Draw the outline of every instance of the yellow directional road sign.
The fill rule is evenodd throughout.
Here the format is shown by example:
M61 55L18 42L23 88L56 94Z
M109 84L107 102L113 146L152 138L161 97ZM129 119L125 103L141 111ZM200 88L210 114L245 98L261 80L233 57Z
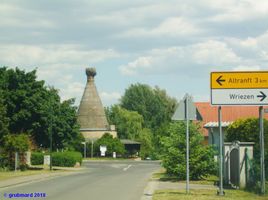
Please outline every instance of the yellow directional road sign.
M211 75L211 89L250 89L259 88L257 89L264 88L268 88L268 71L257 71L253 72L212 72Z
M211 104L214 105L268 105L268 71L256 71L254 72L251 71L247 72L211 72Z

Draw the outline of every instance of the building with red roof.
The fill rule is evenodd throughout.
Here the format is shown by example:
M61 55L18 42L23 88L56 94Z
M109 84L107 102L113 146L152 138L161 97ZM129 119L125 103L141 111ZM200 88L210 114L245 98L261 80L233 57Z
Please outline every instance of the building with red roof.
M202 130L205 140L205 144L217 144L218 140L218 106L213 106L208 102L196 102L195 105L198 111L202 117L201 126L202 126ZM223 133L225 133L226 129L226 127L236 120L239 119L254 117L258 118L259 116L259 106L222 106L222 123ZM264 113L264 118L268 119L268 113ZM264 108L268 108L268 107L264 107Z

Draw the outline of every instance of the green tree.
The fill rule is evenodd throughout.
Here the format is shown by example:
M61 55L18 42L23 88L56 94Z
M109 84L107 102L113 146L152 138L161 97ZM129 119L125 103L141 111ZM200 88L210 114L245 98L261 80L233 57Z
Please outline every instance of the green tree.
M100 152L100 146L106 146L107 148L106 156L112 156L113 152L115 152L122 155L125 153L124 145L122 144L118 138L113 138L113 136L111 134L107 133L105 133L101 138L96 141L94 145L95 149L95 152Z
M9 132L15 134L28 133L34 140L37 146L41 146L46 148L49 147L49 135L48 130L51 125L53 136L53 148L73 148L83 140L79 132L79 128L76 119L76 107L73 106L74 100L70 100L61 102L57 90L51 87L45 86L45 81L37 81L36 70L30 72L26 72L18 68L14 69L9 69L3 66L0 70L0 91L2 91L3 100L3 104L6 110L5 115L9 122L8 127ZM0 111L1 109L1 101L0 103Z
M116 126L118 137L122 139L127 139L139 141L141 144L140 155L142 159L146 158L147 157L152 157L153 151L153 135L150 129L147 128L143 128L143 117L135 111L130 111L120 107L121 106L115 105L110 108L106 108L106 114L108 118L110 124L115 124Z
M144 128L140 133L138 136L137 141L139 141L141 143L140 156L143 160L144 159L147 157L154 157L153 154L154 147L153 146L152 138L153 136L151 130L149 129Z
M3 98L5 107L6 105L7 116L9 119L9 128L10 132L15 133L19 133L27 131L31 131L34 120L40 118L41 112L40 107L45 103L46 97L45 99L46 90L44 86L44 81L36 81L36 72L35 70L31 72L27 73L17 68L15 69L0 68L0 80L2 80L0 83L0 88L3 92Z
M227 128L226 140L230 142L237 140L241 142L254 142L254 152L253 150L255 163L257 166L257 168L259 168L260 156L260 146L259 129L259 120L256 118L249 118L245 119L238 119ZM268 122L265 118L264 121L264 131L265 151L265 161L266 175L268 172Z
M3 142L3 137L8 134L9 130L8 132L8 118L6 116L6 108L3 102L3 97L1 89L0 91L0 146L2 146Z
M112 124L116 125L117 133L119 138L122 139L132 139L132 140L136 139L142 130L143 120L143 118L138 112L134 111L130 111L120 107L121 106L115 105L110 108L106 108L106 112L108 119L109 123Z
M80 149L81 143L83 141L83 137L79 130L79 126L77 122L76 111L76 107L72 105L74 105L74 99L71 99L61 102L57 90L50 88L50 102L51 103L47 104L45 119L47 119L43 125L46 129L45 136L43 132L36 132L35 137L38 144L42 144L42 146L47 147L49 146L49 134L48 129L51 124L52 139L53 143L53 149L60 149L64 148L70 150L76 150Z
M153 130L156 130L163 123L171 121L171 117L174 111L176 103L176 100L168 96L165 91L158 88L158 87L154 88L154 89L147 85L137 83L139 84L133 84L126 90L124 95L122 96L120 105L127 110L136 111L143 116L144 120L144 126Z
M163 146L162 163L163 167L167 169L167 174L174 176L178 176L179 179L185 179L186 175L186 138L185 134L186 130L186 126L184 122L172 122L168 127L166 136L162 136L161 142ZM212 147L202 145L203 135L199 132L197 124L190 123L190 157L189 161L190 171L190 178L194 180L200 179L211 174L215 173L216 165L214 158L214 153Z

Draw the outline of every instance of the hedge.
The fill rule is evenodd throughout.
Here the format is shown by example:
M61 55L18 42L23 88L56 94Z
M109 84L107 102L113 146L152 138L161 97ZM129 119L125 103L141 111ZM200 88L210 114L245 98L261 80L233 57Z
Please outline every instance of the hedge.
M52 162L53 166L71 167L74 167L77 162L82 163L82 154L79 152L54 152L56 153L52 153Z
M32 152L31 155L31 164L34 165L43 165L44 161L44 154L40 152Z
M53 152L52 155L52 162L53 166L70 167L74 167L77 162L82 163L82 154L79 152ZM44 156L45 154L37 152L32 152L31 155L31 164L34 165L42 165L44 160Z

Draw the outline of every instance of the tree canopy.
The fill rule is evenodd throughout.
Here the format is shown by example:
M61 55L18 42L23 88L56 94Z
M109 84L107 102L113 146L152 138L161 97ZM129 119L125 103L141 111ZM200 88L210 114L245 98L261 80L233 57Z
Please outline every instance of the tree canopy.
M153 88L148 85L144 84L136 83L131 85L126 89L124 94L121 99L119 105L115 105L110 107L111 108L106 108L106 113L110 124L115 124L118 132L118 136L123 139L128 139L135 140L141 142L141 155L143 158L149 156L154 158L158 157L160 149L160 141L159 141L163 134L162 131L165 126L170 123L177 101L175 99L168 96L165 90L163 90L158 87Z
M162 158L162 164L164 168L166 168L168 174L174 176L178 177L180 179L185 179L186 175L186 133L186 126L184 122L171 122L167 130L167 134L161 138L161 142L163 147ZM204 146L202 143L203 137L199 131L197 125L190 123L189 135L190 137L190 155L189 159L190 173L190 179L200 179L210 174L215 173L216 165L214 158L214 152L211 146Z
M76 121L76 107L74 107L74 101L73 99L61 102L57 90L51 87L45 86L45 81L37 81L36 70L26 72L17 68L14 69L3 67L0 70L0 93L1 97L0 104L0 126L6 127L10 135L11 134L18 134L27 133L33 140L36 146L49 147L49 127L51 126L53 141L53 148L74 148L78 143L79 145L82 138L79 132L79 127ZM4 134L8 133L2 131L0 134L0 141Z
M119 138L122 139L131 139L133 140L138 137L139 133L142 131L144 119L143 118L138 112L134 111L130 111L123 108L117 105L115 105L108 108L106 108L106 112L109 123L112 124L116 125L117 133Z
M176 100L172 98L167 95L165 90L162 90L157 87L152 89L149 85L139 84L133 84L126 90L124 95L122 96L120 105L124 108L131 111L136 111L143 116L144 122L144 126L153 130L156 130L162 124L166 122L170 122L173 113L176 105Z
M8 134L8 123L9 121L7 117L6 116L6 106L4 105L2 92L0 89L0 143L1 145L3 141L2 140L3 137Z

